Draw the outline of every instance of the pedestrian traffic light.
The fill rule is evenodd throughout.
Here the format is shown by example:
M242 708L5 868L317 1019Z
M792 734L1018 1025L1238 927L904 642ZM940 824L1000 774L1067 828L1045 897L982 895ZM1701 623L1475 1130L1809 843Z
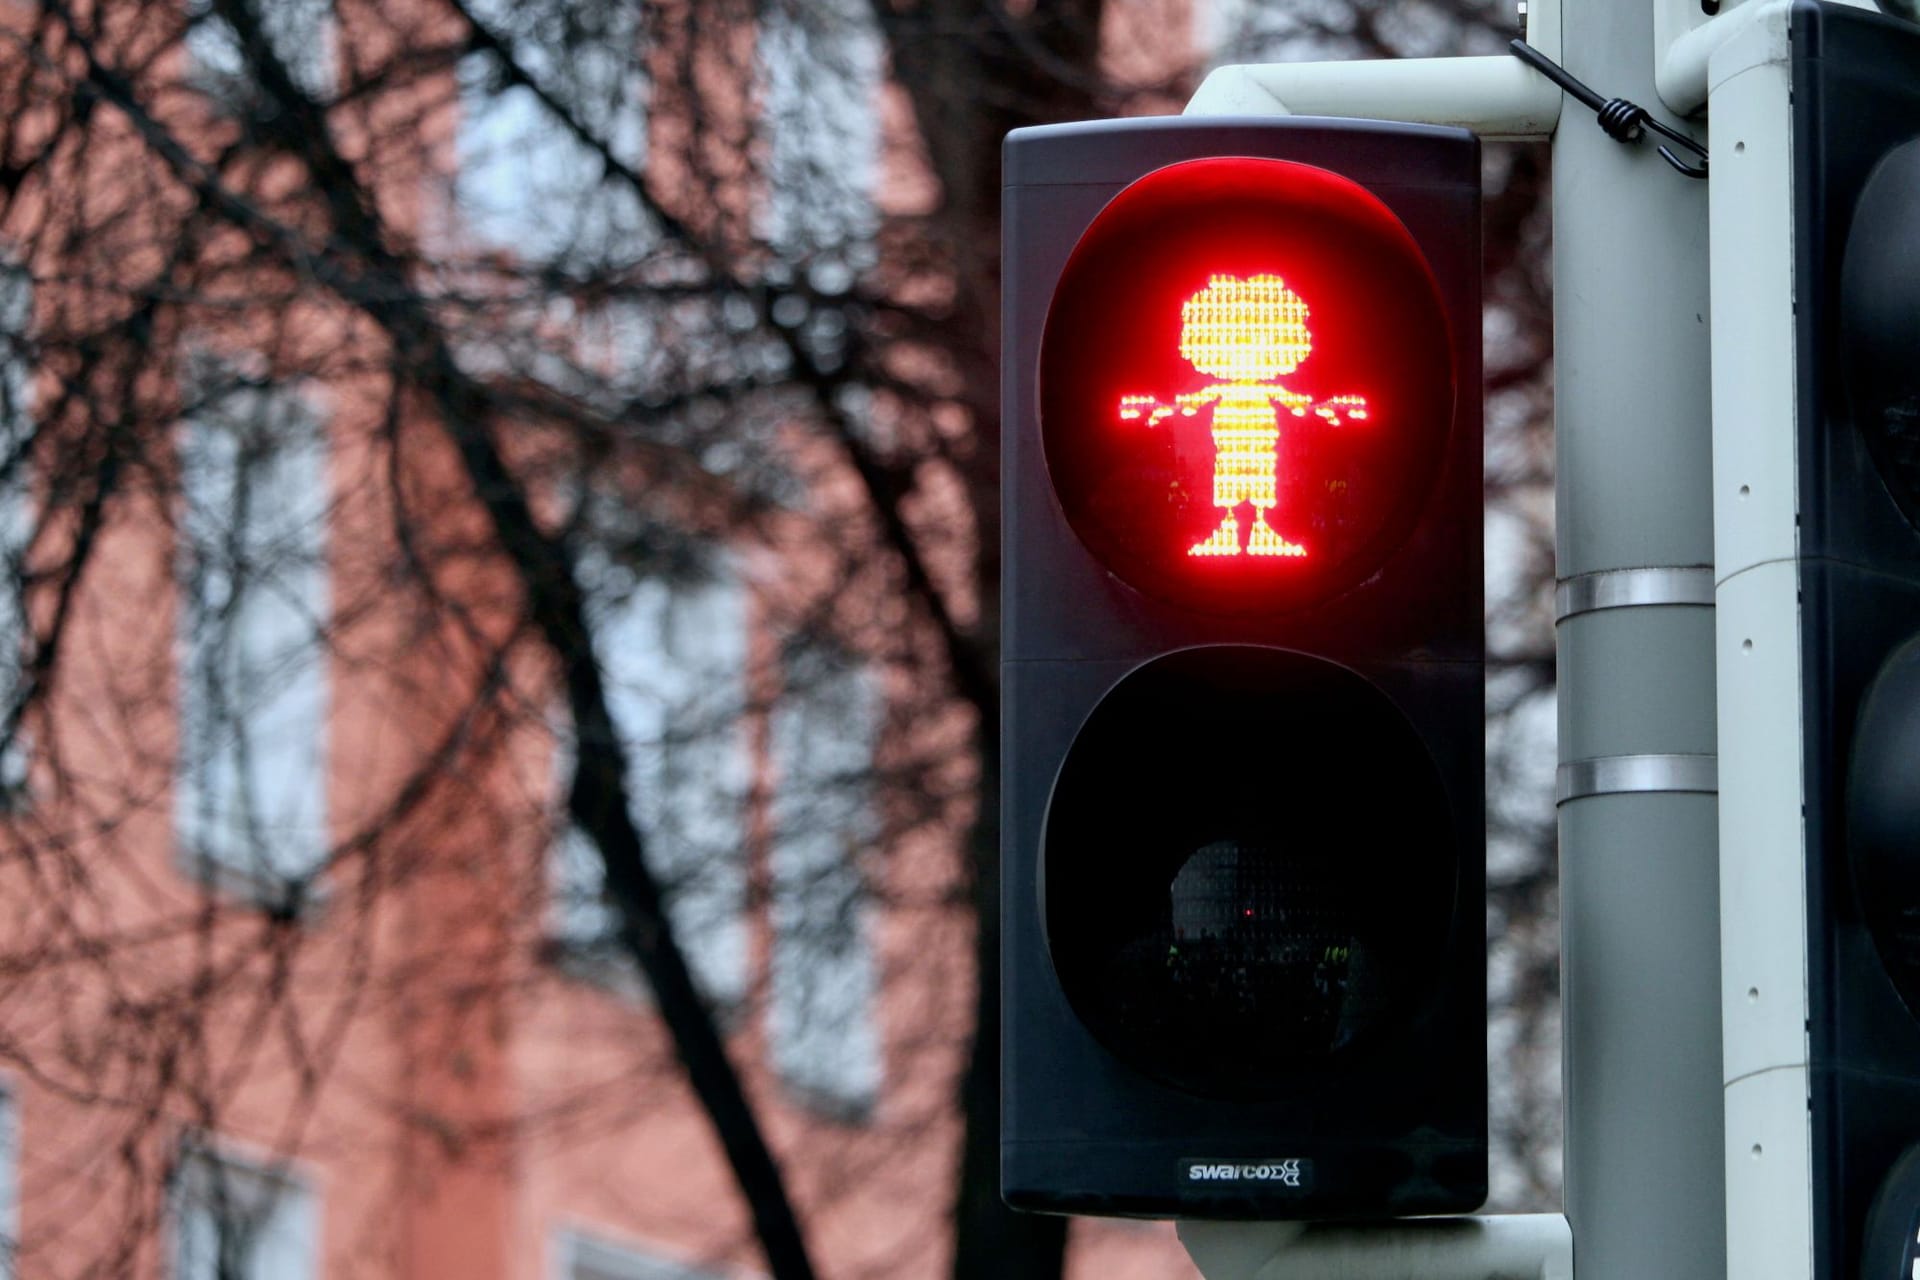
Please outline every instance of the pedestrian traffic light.
M1920 129L1920 26L1857 8L1801 2L1792 14L1792 147L1795 199L1801 669L1804 694L1809 1097L1815 1276L1852 1279L1895 1272L1862 1270L1862 1258L1908 1259L1920 1205L1913 1175L1894 1176L1903 1152L1920 1145ZM1873 1204L1891 1197L1882 1210L1879 1244L1865 1239Z
M1005 147L1003 794L1003 1194L1017 1208L1155 1216L1351 1217L1472 1210L1486 1194L1486 1130L1479 151L1466 131L1380 122L1158 118L1054 126L1011 133Z

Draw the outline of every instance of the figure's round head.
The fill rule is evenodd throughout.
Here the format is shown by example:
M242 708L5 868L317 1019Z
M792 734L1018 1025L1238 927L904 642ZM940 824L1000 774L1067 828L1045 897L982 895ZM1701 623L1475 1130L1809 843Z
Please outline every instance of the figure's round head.
M1247 277L1215 274L1204 288L1190 296L1182 305L1180 354L1200 371L1232 382L1263 382L1295 370L1312 349L1306 302L1273 274L1258 274Z

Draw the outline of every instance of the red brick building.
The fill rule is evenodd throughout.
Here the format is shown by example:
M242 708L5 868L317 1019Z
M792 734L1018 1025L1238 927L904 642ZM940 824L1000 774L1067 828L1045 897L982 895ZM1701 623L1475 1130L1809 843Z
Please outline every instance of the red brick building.
M8 682L38 688L9 750L0 903L0 1235L16 1245L12 1275L289 1279L356 1276L664 1280L759 1274L748 1213L637 971L615 942L596 852L563 818L573 732L436 415L389 376L396 345L359 311L324 238L306 259L277 239L313 229L321 177L247 150L256 83L258 52L214 5L9 9L7 154L37 156L7 205L0 536L23 581L0 624L24 635ZM259 10L265 43L372 183L370 212L474 324L454 344L472 376L529 388L527 428L507 439L541 518L587 530L577 566L650 864L827 1276L934 1277L946 1268L973 980L959 843L970 811L965 716L929 702L900 658L901 610L872 571L850 570L835 541L858 516L842 464L794 443L783 498L748 520L713 521L701 497L655 503L662 473L645 448L557 449L559 405L593 402L613 418L704 357L671 348L659 299L578 306L513 293L538 273L599 269L624 243L643 278L650 219L601 181L606 163L643 168L684 197L681 216L734 218L832 289L877 262L881 217L910 214L929 189L874 33L783 17L571 71L580 111L602 110L609 155L595 155L436 13L331 0L274 0ZM1075 1276L1190 1275L1165 1226L1076 1228ZM1112 38L1177 65L1190 39L1122 5ZM690 102L710 137L743 136L753 159L687 171ZM603 47L620 47L619 10L582 7ZM424 51L406 75L374 76L396 41ZM95 450L120 411L139 448ZM735 449L787 442L774 415Z

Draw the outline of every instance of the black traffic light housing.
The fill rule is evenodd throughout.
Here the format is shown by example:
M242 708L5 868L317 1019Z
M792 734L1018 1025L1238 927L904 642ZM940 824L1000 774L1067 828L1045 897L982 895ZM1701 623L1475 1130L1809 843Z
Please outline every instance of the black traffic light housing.
M1859 1277L1869 1212L1903 1153L1920 1142L1920 825L1920 467L1920 27L1866 10L1802 1L1791 14L1798 380L1801 612L1805 723L1810 1090L1816 1277ZM1920 1204L1888 1204L1878 1218L1905 1233ZM1900 1258L1905 1242L1882 1241L1879 1256Z
M1016 131L1004 148L1003 1194L1022 1209L1149 1216L1358 1217L1472 1210L1486 1195L1486 1107L1479 149L1464 130L1339 120L1148 118Z

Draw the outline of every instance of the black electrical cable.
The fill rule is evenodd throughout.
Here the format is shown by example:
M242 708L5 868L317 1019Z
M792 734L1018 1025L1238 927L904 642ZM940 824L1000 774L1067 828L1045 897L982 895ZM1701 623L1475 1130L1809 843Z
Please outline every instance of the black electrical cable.
M1702 145L1653 117L1644 107L1622 98L1606 99L1522 39L1513 39L1509 45L1510 52L1552 80L1567 93L1595 112L1598 124L1610 137L1622 142L1637 142L1648 128L1699 157L1698 165L1689 164L1664 143L1658 145L1659 154L1676 170L1689 177L1703 179L1708 175L1708 152Z

